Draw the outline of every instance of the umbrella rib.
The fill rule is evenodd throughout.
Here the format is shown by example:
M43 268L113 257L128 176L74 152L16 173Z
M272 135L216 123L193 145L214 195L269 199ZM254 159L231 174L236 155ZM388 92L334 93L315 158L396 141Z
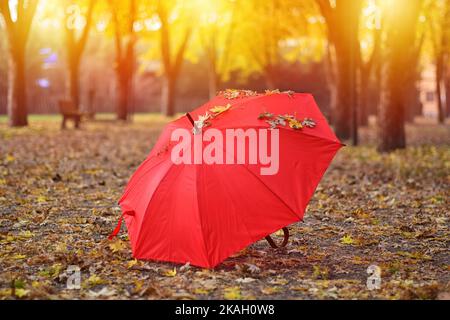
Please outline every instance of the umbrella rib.
M201 215L201 211L199 201L199 188L198 184L199 184L198 170L199 166L195 166L196 178L195 184L196 188L196 192L195 199L196 197L197 210L200 227L201 232L201 236L202 236L206 259L211 266L211 262L209 261L209 257L208 253L209 253L205 238L205 234L204 233Z
M160 161L149 168L146 169L137 180L133 182L133 177L131 177L130 181L133 184L126 188L127 189L119 201L119 204L124 200L127 195L131 192L138 183L138 182L142 180L145 175L150 171L154 169L164 162L167 159L162 159L164 160ZM141 167L151 160L152 160L152 158L148 158L138 167ZM138 168L136 172L136 174L139 170L139 168Z
M174 165L172 164L162 178L155 189L151 197L146 206L142 219L142 221L139 227L137 240L136 243L138 244L141 237L141 230L151 202L152 202L154 195L156 194L160 187L162 182L163 182L171 171L173 169ZM137 247L136 250L137 252Z
M244 221L240 215L237 215L241 221L244 226L246 230L248 235L252 242L259 240L259 239L254 238L251 234L248 227L247 226L244 222ZM224 188L225 191L230 199L232 199L232 197L230 195L229 191L226 189L228 188Z
M276 193L265 183L253 172L245 165L242 165L245 169L251 173L260 183L264 185L267 190L268 190L285 205L288 209L297 219L299 218L298 216L292 208Z
M341 142L337 141L327 138L321 136L313 135L315 134L306 133L303 131L298 132L304 135L316 138L321 139L325 141L335 143L333 144L344 145ZM296 131L292 131L287 128L279 128L281 129L288 132L294 132Z

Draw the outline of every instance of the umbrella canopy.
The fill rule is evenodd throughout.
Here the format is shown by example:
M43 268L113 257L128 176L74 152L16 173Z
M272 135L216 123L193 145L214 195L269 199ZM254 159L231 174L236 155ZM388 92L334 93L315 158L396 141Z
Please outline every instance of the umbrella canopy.
M250 91L226 91L194 112L167 125L151 153L132 177L119 203L127 226L134 257L138 259L186 263L202 267L213 268L234 253L259 240L289 225L302 220L308 203L327 168L342 145L333 132L310 94L295 94L291 92L269 92L265 94L257 94ZM224 163L203 161L198 162L194 150L192 155L186 155L186 151L177 153L174 160L174 148L179 148L180 136L174 140L174 133L181 129L188 130L192 140L184 143L194 149L200 145L206 151L213 139L205 139L223 132L223 150L216 149L211 154L218 159L223 155ZM259 150L266 149L267 155L277 153L277 164L268 169L268 161L250 161L251 138L263 137L264 129L267 136L266 146L259 144ZM236 145L227 150L226 138L231 129L240 129L247 134L245 142L245 162ZM178 161L183 157L196 158L190 163ZM248 129L259 130L256 136L249 133ZM196 121L196 128L192 134L193 121Z

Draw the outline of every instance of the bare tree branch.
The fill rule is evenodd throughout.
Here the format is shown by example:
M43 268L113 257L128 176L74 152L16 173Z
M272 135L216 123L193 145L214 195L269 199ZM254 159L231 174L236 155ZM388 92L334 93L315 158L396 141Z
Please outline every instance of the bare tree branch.
M184 55L185 52L190 39L192 34L192 27L189 26L185 33L185 35L181 44L177 52L175 60L173 67L173 70L176 74L180 70Z
M93 11L95 4L96 0L90 0L88 9L86 17L86 24L83 29L82 34L77 44L77 52L81 53L84 50L87 40L91 27L92 23Z
M39 0L35 0L37 1L29 1L27 2L28 4L26 8L23 8L23 29L23 34L26 40L28 38L33 20L34 15L35 15Z
M171 57L170 38L170 34L169 25L166 8L164 6L159 0L157 8L157 13L159 17L161 24L161 42L162 58L165 70L168 74L172 73Z
M11 17L11 14L9 6L8 1L0 1L0 12L4 18L9 34L13 35L14 34L14 30L15 28L14 23Z
M113 0L108 0L109 5L110 5L113 22L115 30L114 29L115 44L116 48L117 60L121 62L123 54L122 51L122 37L120 32L118 14L116 6Z

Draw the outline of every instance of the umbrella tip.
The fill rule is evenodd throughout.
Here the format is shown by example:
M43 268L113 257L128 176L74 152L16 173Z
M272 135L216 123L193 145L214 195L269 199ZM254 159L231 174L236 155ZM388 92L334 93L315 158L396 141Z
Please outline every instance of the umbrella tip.
M195 123L191 115L189 114L191 113L186 113L186 115L188 119L192 125L193 126L195 126Z

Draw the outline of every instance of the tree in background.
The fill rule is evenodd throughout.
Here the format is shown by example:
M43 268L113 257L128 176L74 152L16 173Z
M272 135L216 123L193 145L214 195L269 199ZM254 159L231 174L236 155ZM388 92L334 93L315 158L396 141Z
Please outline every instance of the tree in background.
M175 108L176 88L181 69L186 51L193 31L192 26L192 22L187 19L183 19L179 16L184 11L181 4L174 0L159 0L156 8L156 12L161 24L160 30L160 48L163 67L164 79L162 94L162 113L167 116L173 116L175 113ZM183 31L175 32L174 28L177 21L181 21ZM176 42L180 42L177 49Z
M379 1L373 1L363 10L362 21L360 28L360 41L358 51L359 83L359 99L358 126L367 126L369 117L369 95L373 82L374 76L376 69L381 63L382 17L382 13Z
M21 0L17 1L17 6L12 13L8 0L0 1L0 11L5 21L8 34L9 52L9 67L8 88L8 105L7 107L10 125L14 127L26 126L28 123L27 117L28 113L27 107L26 70L26 50L31 26L39 1L29 1Z
M444 123L446 116L446 107L444 103L445 74L446 63L448 67L448 57L450 38L449 40L450 26L450 5L449 1L439 0L437 1L430 1L426 11L427 25L429 29L429 38L431 43L433 60L435 66L436 92L436 97L438 109L438 123ZM449 99L447 94L447 100Z
M333 1L325 0L316 0L322 14L326 21L328 29L328 39L334 50L334 58L330 61L335 61L336 81L334 88L336 92L332 108L334 113L333 122L336 133L341 139L348 139L353 135L355 138L355 130L357 125L356 110L356 58L355 54L358 47L358 33L362 2L361 0L337 0Z
M444 22L443 26L444 34L444 71L445 69L444 76L445 95L446 99L446 116L450 118L450 4L447 0L446 6Z
M314 36L322 38L323 34L318 22L316 8L313 1L272 0L259 3L256 7L252 1L238 1L228 2L228 11L225 5L225 13L218 13L219 26L215 26L216 31L210 31L206 25L204 33L210 32L212 37L215 41L215 50L210 50L211 40L209 46L203 46L207 52L213 52L208 56L215 56L218 64L222 80L232 72L240 76L239 79L244 81L255 75L262 75L266 89L276 89L280 84L282 76L282 67L285 62L295 62L300 61L305 63L322 56L323 42ZM220 17L228 18L225 24Z
M135 67L135 46L137 41L137 37L134 26L137 18L137 10L138 0L132 0L122 1L116 0L108 0L111 11L114 30L114 38L116 50L116 71L118 90L118 98L116 104L116 109L117 119L122 120L127 120L129 115L133 88L133 79Z
M83 9L80 5L81 1L70 0L66 0L65 15L65 28L68 69L68 80L69 96L78 110L80 106L80 95L79 72L82 56L86 45L93 20L93 13L96 0L87 0L83 3L86 10L86 14L83 14Z
M209 96L211 99L215 97L221 86L223 81L227 78L231 68L232 56L237 53L235 47L239 45L235 41L238 31L238 11L241 5L241 1L218 0L205 3L205 6L200 13L200 20L195 40L198 40L199 45L195 46L198 50L196 56L203 56L206 58L208 67L208 86Z
M250 6L246 7L253 13L248 12L252 17L249 31L245 32L249 37L245 43L250 54L251 59L253 59L264 76L267 89L274 89L278 88L277 81L276 66L280 64L281 58L280 48L279 44L282 39L289 36L288 30L284 29L282 24L284 11L279 0L269 0L263 2L257 6Z
M416 40L416 28L422 4L422 0L397 0L390 3L385 14L387 32L386 37L384 73L382 88L382 96L378 119L379 125L379 150L382 152L387 152L406 147L405 128L405 81L408 73L404 71L409 69L414 58L414 51Z

